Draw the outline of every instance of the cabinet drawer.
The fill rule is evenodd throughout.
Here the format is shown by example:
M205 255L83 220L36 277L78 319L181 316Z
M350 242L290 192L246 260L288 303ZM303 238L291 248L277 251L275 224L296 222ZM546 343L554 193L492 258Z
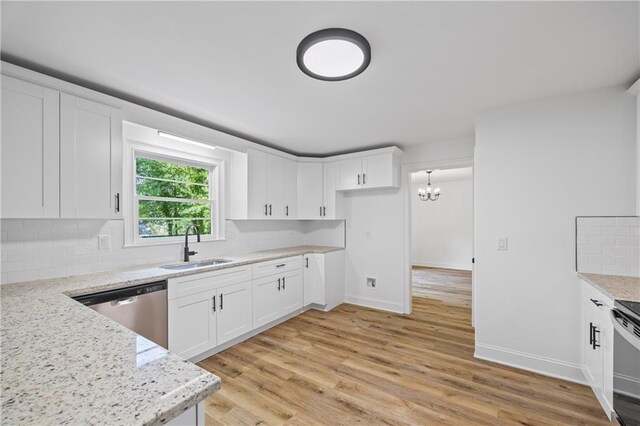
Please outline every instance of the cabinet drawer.
M607 296L591 285L583 281L583 303L597 308L602 311L607 309L607 311L613 307L613 301ZM597 306L597 304L602 304L602 306Z
M168 300L190 295L224 286L245 282L251 280L251 265L243 266L196 274L170 279L168 281Z
M281 273L302 268L302 256L295 256L293 257L278 259L270 261L253 264L253 275L254 279Z

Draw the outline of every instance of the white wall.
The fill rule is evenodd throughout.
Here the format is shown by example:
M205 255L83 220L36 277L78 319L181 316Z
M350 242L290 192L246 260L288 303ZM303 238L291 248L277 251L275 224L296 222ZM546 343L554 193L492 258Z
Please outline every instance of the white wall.
M403 232L403 195L401 189L384 189L382 190L367 190L343 193L338 196L338 204L346 220L346 243L345 262L346 302L398 312L403 312L403 299L405 288L403 254L404 237ZM366 277L377 278L377 287L371 288L366 286Z
M473 136L418 145L409 146L404 149L404 153L402 157L402 164L405 165L417 164L426 162L430 162L434 163L444 161L449 161L459 159L468 159L473 157L474 151L475 140Z
M510 364L573 380L581 381L579 344L580 334L579 282L575 270L575 217L579 215L633 215L635 210L636 170L635 99L620 89L608 89L530 103L486 113L477 118L475 169L477 229L476 234L476 356ZM509 251L496 251L496 239L499 235L509 237Z
M433 186L441 189L441 197L436 201L420 201L417 196L418 189L425 186L425 183L414 182L411 191L411 215L412 219L411 256L413 265L471 270L471 259L473 255L473 184L472 179L468 179L444 181L438 180L437 170L432 174L433 180Z
M0 254L0 284L139 267L144 265L163 263L177 263L181 261L182 243L174 244L123 248L124 233L122 220L72 220L68 219L36 220L2 219L0 223L1 231ZM307 221L226 221L226 240L197 243L194 237L190 237L190 247L199 252L193 260L253 251L308 244L344 246L344 221ZM106 250L98 250L98 235L110 235L112 245Z

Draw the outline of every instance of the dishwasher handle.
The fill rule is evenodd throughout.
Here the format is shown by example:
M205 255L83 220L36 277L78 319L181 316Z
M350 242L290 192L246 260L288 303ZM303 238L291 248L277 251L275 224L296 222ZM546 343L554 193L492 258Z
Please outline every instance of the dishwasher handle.
M137 302L138 296L134 296L130 297L111 301L111 305L114 306L119 306L131 304Z

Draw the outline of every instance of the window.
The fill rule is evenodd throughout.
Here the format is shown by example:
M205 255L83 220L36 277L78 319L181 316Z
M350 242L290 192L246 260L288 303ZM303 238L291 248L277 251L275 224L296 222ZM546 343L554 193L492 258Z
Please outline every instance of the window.
M135 178L137 211L137 227L138 237L144 239L169 237L183 235L187 227L192 223L196 225L203 236L213 234L214 212L211 187L211 177L214 167L204 167L200 165L192 165L184 163L137 156L136 161L136 174Z

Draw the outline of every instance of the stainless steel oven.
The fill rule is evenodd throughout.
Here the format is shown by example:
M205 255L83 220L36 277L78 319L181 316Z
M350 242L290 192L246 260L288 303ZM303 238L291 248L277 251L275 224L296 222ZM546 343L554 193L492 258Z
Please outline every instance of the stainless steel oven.
M613 348L614 368L613 385L614 389L613 402L614 408L618 422L624 426L640 426L640 303L628 301L616 301L611 312L614 329L614 343Z

